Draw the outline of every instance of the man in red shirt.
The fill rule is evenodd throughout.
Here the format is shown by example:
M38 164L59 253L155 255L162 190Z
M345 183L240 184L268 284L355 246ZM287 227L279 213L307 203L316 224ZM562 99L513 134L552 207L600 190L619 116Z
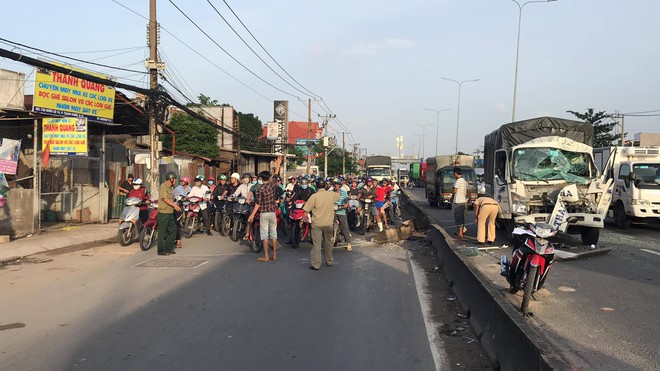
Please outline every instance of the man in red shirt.
M384 205L389 199L390 194L392 189L389 185L389 180L385 177L376 188L376 198L375 196L376 205L380 218L378 222L379 230L382 231L383 227L383 223L381 220L387 220L383 210Z

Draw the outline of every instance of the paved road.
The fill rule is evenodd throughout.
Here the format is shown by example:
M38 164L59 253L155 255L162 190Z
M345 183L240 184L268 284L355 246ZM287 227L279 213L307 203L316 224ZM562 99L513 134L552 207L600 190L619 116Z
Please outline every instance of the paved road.
M536 315L531 321L559 347L565 350L567 355L576 365L591 369L628 370L632 369L649 370L660 370L660 310L659 279L660 254L658 242L660 231L653 227L635 226L625 231L618 230L611 225L607 225L606 229L602 231L599 245L616 248L607 255L574 261L555 262L545 287L537 296L540 300L531 304L530 308ZM520 296L509 295L504 286L506 282L499 274L499 265L495 257L482 254L475 260L492 281L500 285L502 293L513 303L519 306ZM424 198L423 190L418 188L409 193L414 201L423 206L424 210L442 226L454 225L450 210L429 207ZM497 241L500 246L507 242L502 231L498 231ZM476 226L470 224L468 235L476 237ZM474 214L470 211L466 221L474 221ZM506 249L493 255L509 254L511 249ZM475 239L466 241L466 245L475 245ZM579 245L579 235L575 241Z
M142 252L135 246L121 249L116 244L52 257L53 261L25 263L0 270L0 290L3 294L0 328L0 369L165 370L169 369L318 370L435 370L436 366L427 334L408 251L396 246L377 248L359 245L351 252L336 248L334 266L309 271L309 247L282 249L277 262L260 263L248 249L216 235L209 237L197 234L174 256L158 257L154 251ZM441 364L442 349L434 348ZM157 262L160 267L138 267ZM177 262L178 267L164 267Z

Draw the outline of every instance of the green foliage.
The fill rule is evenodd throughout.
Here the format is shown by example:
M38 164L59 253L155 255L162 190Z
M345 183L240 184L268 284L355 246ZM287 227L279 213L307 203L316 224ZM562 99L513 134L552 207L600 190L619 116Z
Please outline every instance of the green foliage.
M259 118L252 113L246 113L238 112L239 124L239 130L241 134L241 138L236 137L236 141L240 140L240 146L241 150L245 150L261 152L270 152L271 150L270 145L263 140L259 140L263 135L263 125Z
M357 173L357 165L352 156L350 152L344 150L337 148L329 154L328 159L328 174L332 176L342 175L342 160L345 156L345 168L347 174L353 174ZM323 156L320 156L317 162L321 169L324 165L324 160Z
M289 162L292 163L298 166L302 165L302 163L306 161L306 158L302 150L294 146L290 147L289 148L289 154L292 154L296 156L294 160Z
M171 119L168 128L176 133L176 150L206 157L215 158L219 156L219 149L217 143L218 130L184 113L176 113ZM161 137L164 148L171 149L171 145L172 139L170 133L164 133Z
M585 113L581 113L574 111L566 111L572 114L581 120L591 123L594 129L594 139L593 148L613 146L614 142L620 139L620 137L612 133L613 129L618 122L614 121L608 122L604 122L604 120L613 118L604 111L594 112L594 108L588 108Z

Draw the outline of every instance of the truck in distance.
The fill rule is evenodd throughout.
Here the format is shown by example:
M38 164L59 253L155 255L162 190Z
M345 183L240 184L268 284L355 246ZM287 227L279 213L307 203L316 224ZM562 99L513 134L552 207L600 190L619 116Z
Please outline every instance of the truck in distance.
M453 185L455 181L454 174L454 167L460 168L464 179L468 182L468 190L469 194L468 203L468 207L472 206L477 197L477 187L476 178L473 166L474 160L474 156L464 155L445 155L427 158L426 162L427 166L426 179L426 197L430 206L451 206L453 194Z
M390 156L381 156L369 156L365 158L365 163L366 175L372 178L377 181L380 181L385 178L390 178L391 176L392 161Z

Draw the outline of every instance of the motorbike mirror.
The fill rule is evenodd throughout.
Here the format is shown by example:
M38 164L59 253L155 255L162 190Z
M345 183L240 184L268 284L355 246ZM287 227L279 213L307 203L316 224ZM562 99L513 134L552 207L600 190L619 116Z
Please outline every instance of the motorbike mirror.
M568 224L573 224L578 222L579 220L579 218L575 216L571 216L567 218L566 222L570 223Z

